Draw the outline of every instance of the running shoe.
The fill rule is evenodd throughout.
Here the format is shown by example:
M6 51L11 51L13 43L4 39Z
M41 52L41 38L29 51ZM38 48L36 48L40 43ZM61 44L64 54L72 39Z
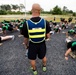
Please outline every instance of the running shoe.
M12 40L14 40L15 36L13 34L12 36Z
M33 70L32 66L31 69L33 73L33 75L37 75L37 73L38 75L37 70Z
M26 51L25 56L28 57L28 49L26 49Z
M42 69L45 73L47 69L46 70L46 66L43 66Z
M76 58L76 55L72 52L70 52L70 56L73 58Z

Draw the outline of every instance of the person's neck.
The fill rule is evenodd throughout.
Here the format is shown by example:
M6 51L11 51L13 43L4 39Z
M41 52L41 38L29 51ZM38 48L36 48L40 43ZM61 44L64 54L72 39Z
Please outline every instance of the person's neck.
M39 17L41 15L37 14L33 13L35 14L32 14L32 17Z

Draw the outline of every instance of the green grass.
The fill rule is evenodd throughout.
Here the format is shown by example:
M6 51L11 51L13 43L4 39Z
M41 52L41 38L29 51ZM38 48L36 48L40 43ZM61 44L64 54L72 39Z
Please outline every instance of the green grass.
M2 22L4 20L9 20L7 21L14 20L24 18L28 19L32 16L30 15L0 15L0 22ZM52 22L55 16L56 18L56 22L60 22L60 18L65 18L67 21L70 16L68 15L55 15L45 14L41 14L41 18L42 17L49 21L52 20ZM73 17L73 21L71 22L75 23L75 22L74 18L76 17Z

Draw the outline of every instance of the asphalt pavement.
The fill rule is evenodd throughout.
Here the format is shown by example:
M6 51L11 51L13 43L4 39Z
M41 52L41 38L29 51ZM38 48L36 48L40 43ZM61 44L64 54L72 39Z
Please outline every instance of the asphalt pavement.
M42 62L41 60L37 58L36 63L37 69L38 71L38 75L76 75L76 59L74 59L69 56L69 60L67 61L64 59L64 55L67 48L66 49L65 38L65 34L63 33L59 33L58 35L56 32L53 36L52 34L50 40L46 42L47 47L47 51L46 55L47 59L47 71L45 72L42 71ZM0 75L33 75L30 69L30 63L28 58L24 56L26 55L25 54L26 50L23 44L22 45L24 38L25 37L18 37L19 33L20 32L14 32L10 33L9 31L9 36L10 34L15 35L15 39L14 40L10 40L4 41L2 46L0 46ZM67 31L66 29L65 31Z

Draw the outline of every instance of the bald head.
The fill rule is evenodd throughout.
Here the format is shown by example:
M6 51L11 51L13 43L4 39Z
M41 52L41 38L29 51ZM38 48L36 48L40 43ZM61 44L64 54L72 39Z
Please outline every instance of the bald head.
M41 8L39 4L36 3L32 5L32 11L41 11Z

